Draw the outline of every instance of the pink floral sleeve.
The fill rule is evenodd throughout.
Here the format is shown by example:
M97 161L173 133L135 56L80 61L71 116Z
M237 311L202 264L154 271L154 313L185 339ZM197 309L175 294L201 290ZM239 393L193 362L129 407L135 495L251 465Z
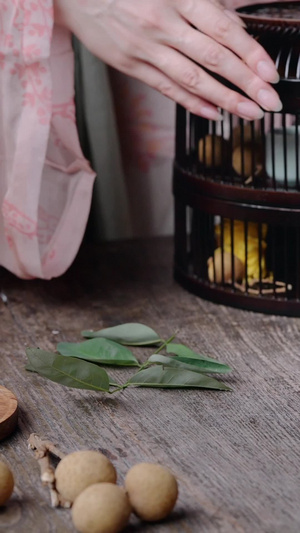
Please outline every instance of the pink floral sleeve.
M52 0L0 0L0 236L0 264L22 278L36 277L49 279L60 275L69 267L77 252L83 236L90 206L94 174L81 152L76 128L73 96L73 57L70 34L66 30L53 26L53 11Z

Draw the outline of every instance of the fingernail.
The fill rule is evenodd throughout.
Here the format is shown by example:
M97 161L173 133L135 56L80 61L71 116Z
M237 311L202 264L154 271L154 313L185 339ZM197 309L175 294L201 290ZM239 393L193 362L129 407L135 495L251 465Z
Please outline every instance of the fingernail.
M277 112L282 110L282 104L278 96L275 92L264 89L260 89L257 95L258 102L260 103L260 104L265 110Z
M228 9L225 9L224 12L227 16L244 28L246 28L247 27L243 20L238 16L235 12Z
M263 110L258 107L254 102L246 101L248 102L241 102L237 104L237 114L242 118L244 118L248 120L252 120L261 119L264 115L264 114Z
M265 81L273 83L277 83L278 82L280 78L275 66L273 63L268 61L263 60L258 62L257 67L257 72L261 78Z
M204 119L205 118L216 121L221 121L223 120L223 116L219 111L214 109L215 108L207 107L202 107L201 110L201 115Z

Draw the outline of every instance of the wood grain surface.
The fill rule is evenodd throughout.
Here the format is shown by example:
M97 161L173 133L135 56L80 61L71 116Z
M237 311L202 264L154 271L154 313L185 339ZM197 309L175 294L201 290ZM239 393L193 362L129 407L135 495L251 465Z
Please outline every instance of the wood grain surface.
M134 241L93 247L88 245L82 248L73 266L63 277L50 281L21 281L2 269L0 288L7 298L0 300L1 355L1 384L12 390L19 399L19 422L17 432L0 444L0 457L10 465L15 474L16 488L8 506L0 511L0 529L15 533L74 533L68 509L51 509L48 490L40 485L38 466L33 453L26 447L30 432L54 441L64 453L87 448L100 450L112 460L118 472L120 485L129 467L140 461L160 462L171 468L178 478L180 492L178 502L170 520L157 524L142 524L133 517L126 532L161 533L300 533L300 426L299 422L300 402L300 319L264 315L228 308L205 301L185 291L172 280L173 245L170 239L154 239L144 242ZM128 389L113 396L62 387L25 370L25 346L38 346L52 351L59 341L81 341L80 330L113 326L127 321L146 323L166 339L177 331L177 341L229 364L234 371L223 380L233 388L232 392L189 390ZM148 349L139 349L134 352L142 361L150 354ZM115 378L130 375L131 369L114 372Z
M0 441L6 438L11 435L14 430L16 429L18 416L17 417L18 408L18 404L16 396L8 389L0 385Z

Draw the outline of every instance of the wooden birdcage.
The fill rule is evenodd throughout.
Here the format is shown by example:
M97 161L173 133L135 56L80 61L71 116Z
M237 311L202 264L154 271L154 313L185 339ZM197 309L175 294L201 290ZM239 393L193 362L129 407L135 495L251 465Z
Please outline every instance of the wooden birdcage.
M224 111L223 122L217 123L198 117L177 106L176 141L176 153L174 165L173 188L175 203L175 248L174 271L175 279L193 293L216 302L257 311L300 316L300 2L252 5L239 10L249 32L265 48L276 64L281 79L274 87L278 92L284 107L280 113L265 113L263 119L249 122Z

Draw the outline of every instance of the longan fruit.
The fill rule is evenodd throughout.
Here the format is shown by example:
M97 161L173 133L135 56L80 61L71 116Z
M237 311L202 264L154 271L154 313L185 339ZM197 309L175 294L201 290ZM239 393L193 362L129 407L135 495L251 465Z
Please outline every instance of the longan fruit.
M86 488L75 500L72 509L72 518L75 528L81 533L118 533L127 525L132 509L127 494L123 488L111 483L97 483Z
M158 464L146 463L139 463L132 467L128 472L125 478L125 488L134 512L137 516L146 521L157 521L163 519L169 515L175 505L178 494L178 485L176 479L170 470Z
M214 258L210 257L207 262L208 268L208 277L210 282L222 283L222 248L217 248L214 252ZM224 278L224 282L232 281L232 266L231 253L224 250L223 252ZM244 263L237 257L235 255L233 256L234 262L234 281L240 281L244 278L245 268Z
M234 150L232 154L232 165L237 174L246 176L250 176L256 172L258 166L262 166L262 151L260 146L249 144L244 144L243 148L242 146L237 146ZM252 159L253 150L255 151L254 158L254 168L253 170Z
M233 129L232 136L232 144L233 148L235 148L241 144L241 140L243 137L243 142L246 144L250 144L254 138L252 130L252 127L250 123L244 123L244 127L237 126ZM260 139L261 137L260 132L255 131L255 139Z
M105 482L116 483L117 476L115 468L109 459L100 452L87 450L76 451L65 456L59 463L55 471L55 476L56 488L63 498L72 503L80 493L90 485L101 482Z
M0 461L0 507L4 505L9 499L13 491L14 487L14 478L12 473L9 467L4 462Z
M228 141L220 136L214 135L206 135L204 139L203 138L199 140L198 149L198 153L199 161L203 163L208 167L213 167L227 166L229 157L229 145Z

